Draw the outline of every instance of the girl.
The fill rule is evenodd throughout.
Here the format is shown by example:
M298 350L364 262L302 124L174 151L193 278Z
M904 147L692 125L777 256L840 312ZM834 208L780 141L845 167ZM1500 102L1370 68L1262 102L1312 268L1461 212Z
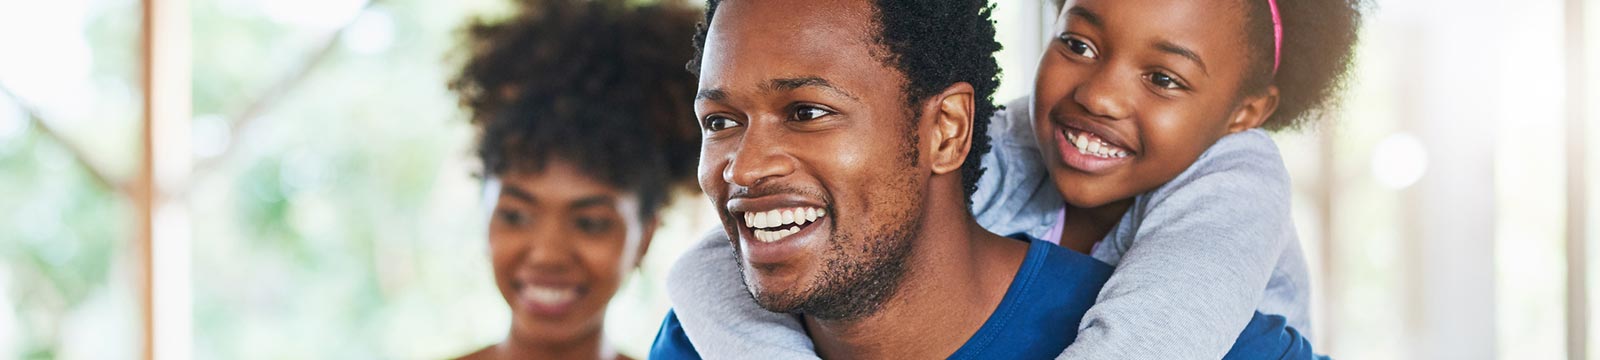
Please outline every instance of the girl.
M1034 96L1013 103L1006 113L996 115L988 131L994 142L972 206L978 222L997 234L1027 233L1119 266L1080 325L1079 338L1063 355L1067 358L1219 358L1225 355L1254 311L1285 316L1303 335L1308 329L1308 279L1289 213L1290 182L1274 144L1263 130L1291 129L1310 121L1333 101L1349 65L1360 17L1359 5L1351 0L1078 0L1061 4L1053 40L1041 60ZM747 297L727 248L699 248L682 259L668 282L679 318L698 316L712 321L682 322L706 358L736 358L749 354L716 352L758 344L766 358L814 357L802 330L792 318L752 312L709 306ZM727 279L708 289L705 278ZM723 325L692 329L694 323Z

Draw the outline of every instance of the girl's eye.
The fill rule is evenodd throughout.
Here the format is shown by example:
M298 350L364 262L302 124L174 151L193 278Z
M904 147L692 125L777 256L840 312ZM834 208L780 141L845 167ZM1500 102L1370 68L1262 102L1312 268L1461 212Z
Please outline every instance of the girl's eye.
M798 106L792 115L793 119L791 120L800 121L806 121L813 120L833 114L832 112L817 107L809 106Z
M1086 42L1075 37L1065 36L1061 38L1068 51L1077 55L1092 59L1097 58L1097 52L1091 45Z
M1157 72L1150 75L1149 80L1152 84L1164 89L1175 90L1186 88L1174 78L1172 76L1162 73Z
M704 122L704 127L707 131L714 132L725 130L739 125L738 123L726 117L718 116L714 116L707 118Z

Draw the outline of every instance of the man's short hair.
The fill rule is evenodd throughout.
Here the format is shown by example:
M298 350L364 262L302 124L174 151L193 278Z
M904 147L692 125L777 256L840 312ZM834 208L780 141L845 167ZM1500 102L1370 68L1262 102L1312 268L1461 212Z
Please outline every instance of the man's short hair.
M975 94L971 148L961 170L965 198L970 206L971 198L984 171L980 158L990 150L990 139L986 131L996 108L993 97L999 85L999 66L993 55L1002 47L995 39L995 26L992 17L993 7L983 0L873 0L878 33L872 38L887 51L884 63L900 71L907 81L905 92L908 107L914 111L919 104L956 83L965 82L973 86ZM698 74L710 23L723 0L708 0L705 15L694 38L696 54L687 66L690 71Z

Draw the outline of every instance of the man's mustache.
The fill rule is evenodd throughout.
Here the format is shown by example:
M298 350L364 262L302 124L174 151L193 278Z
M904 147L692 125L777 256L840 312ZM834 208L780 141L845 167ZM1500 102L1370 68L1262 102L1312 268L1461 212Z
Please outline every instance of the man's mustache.
M729 199L744 198L756 198L775 195L797 195L809 198L818 199L827 204L832 204L831 200L823 192L819 191L786 184L759 184L752 187L733 186L730 190Z

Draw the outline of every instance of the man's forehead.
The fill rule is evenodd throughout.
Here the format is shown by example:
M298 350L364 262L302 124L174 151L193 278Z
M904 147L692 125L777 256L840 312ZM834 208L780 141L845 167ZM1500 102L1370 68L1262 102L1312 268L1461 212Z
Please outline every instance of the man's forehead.
M864 67L885 67L877 55L880 46L875 40L871 4L864 0L833 0L799 1L744 0L725 2L718 8L707 35L701 66L701 98L722 98L729 90L772 92L811 86L818 86L843 92L851 70L860 70Z
M871 0L722 0L712 25L725 21L737 22L746 21L755 21L758 26L771 27L810 27L818 25L828 25L832 28L847 27L851 30L867 30L872 27L875 7Z

